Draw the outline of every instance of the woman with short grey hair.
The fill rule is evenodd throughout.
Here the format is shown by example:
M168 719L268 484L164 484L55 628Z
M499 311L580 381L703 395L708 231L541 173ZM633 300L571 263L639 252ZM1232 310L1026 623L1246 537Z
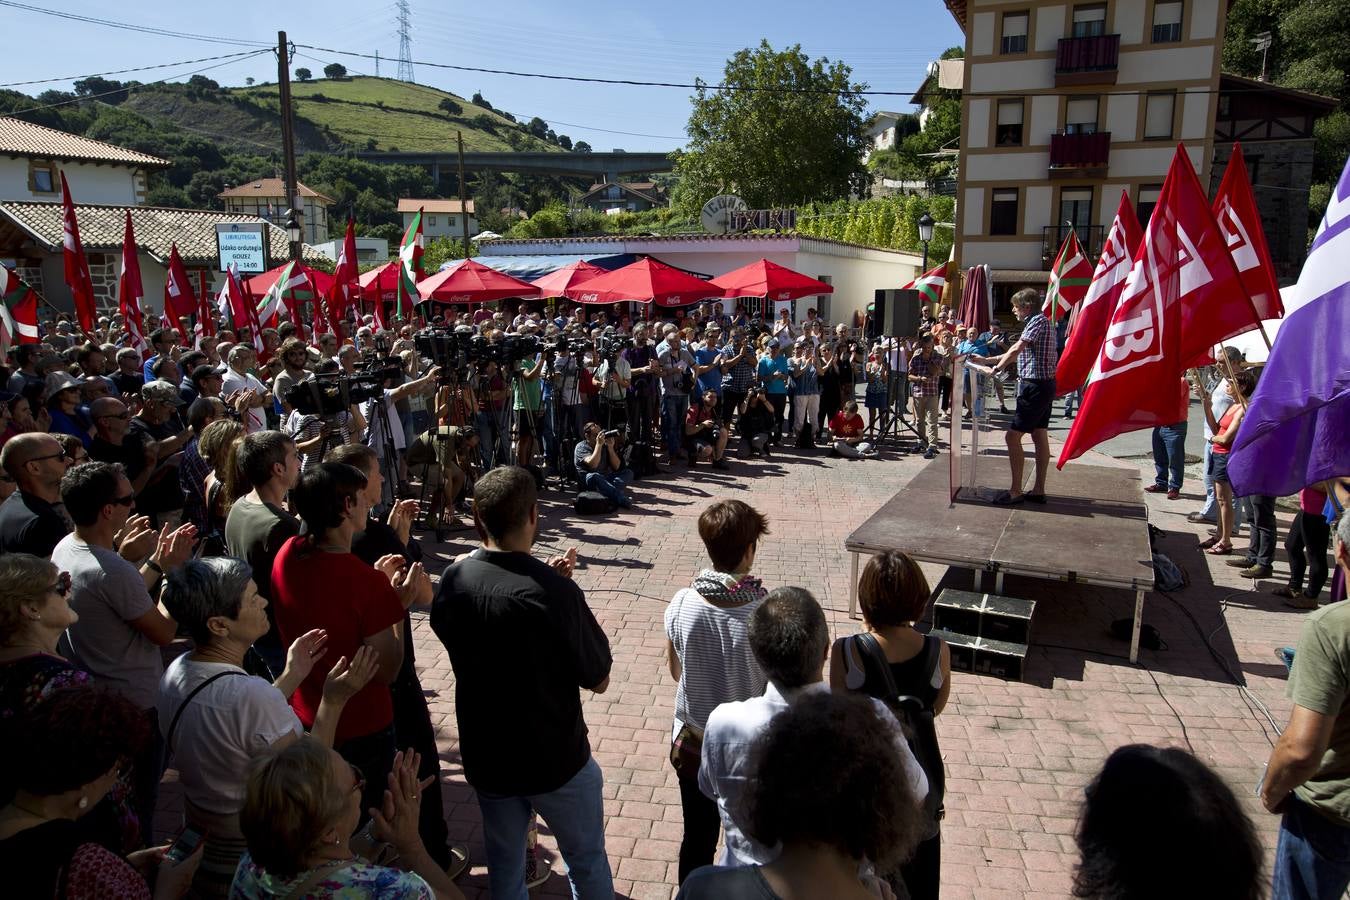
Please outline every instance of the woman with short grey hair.
M168 574L162 601L196 647L173 662L161 678L157 707L166 742L166 753L183 786L186 825L208 836L206 853L193 884L197 896L225 897L245 844L237 817L244 798L244 774L249 762L269 746L287 744L301 737L303 727L287 700L326 652L327 634L317 629L300 636L289 648L285 669L274 685L243 670L244 657L254 642L269 630L265 599L258 595L248 563L231 557L211 557L191 561ZM315 738L330 746L344 703L367 683L377 667L374 653L363 647L350 662L342 657L330 670L313 730Z

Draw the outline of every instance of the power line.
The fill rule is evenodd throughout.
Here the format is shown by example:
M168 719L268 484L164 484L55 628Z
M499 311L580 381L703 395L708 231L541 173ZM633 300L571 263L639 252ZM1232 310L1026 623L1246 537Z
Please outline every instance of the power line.
M165 63L84 75L65 76L6 83L0 83L0 88L15 87L38 84L83 80L100 77L152 70L226 59L230 59L258 55L258 51L242 51L235 53L193 59L170 63Z
M197 34L92 17L15 2L11 0L0 0L0 6L91 24L148 34L237 46L271 46L263 42Z

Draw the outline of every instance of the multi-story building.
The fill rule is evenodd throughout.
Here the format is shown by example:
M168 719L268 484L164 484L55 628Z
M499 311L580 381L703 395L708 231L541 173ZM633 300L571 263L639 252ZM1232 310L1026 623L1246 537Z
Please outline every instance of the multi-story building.
M1112 0L1074 3L1061 0L944 0L966 34L956 258L961 266L990 264L998 307L1018 288L1046 285L1047 271L1068 228L1075 229L1087 253L1096 256L1124 189L1145 222L1152 210L1178 142L1184 143L1202 183L1208 185L1219 93L1221 56L1227 0Z
M8 117L0 117L0 200L43 202L61 200L60 175L65 173L74 202L133 205L140 205L146 202L148 172L169 167L169 161L144 153Z
M419 210L423 213L422 224L424 239L447 238L457 240L463 237L464 219L467 214L469 238L473 238L482 230L476 217L474 200L467 200L463 205L459 199L403 198L398 201L398 209L405 233Z
M287 222L289 205L287 201L284 180L280 178L264 178L236 186L229 186L217 196L223 200L227 212L259 217L284 228ZM302 240L306 243L315 244L329 240L329 209L335 201L297 181L296 189L302 203L301 212Z

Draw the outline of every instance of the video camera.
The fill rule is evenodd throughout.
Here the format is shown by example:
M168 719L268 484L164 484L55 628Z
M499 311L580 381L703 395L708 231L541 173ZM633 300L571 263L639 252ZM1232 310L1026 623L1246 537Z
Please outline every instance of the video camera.
M304 415L314 415L324 418L334 417L349 410L352 405L383 396L385 377L392 377L386 372L368 372L355 375L340 373L319 374L296 383L284 396L286 403ZM399 374L399 370L394 370L393 375Z
M433 365L439 367L438 385L444 386L459 381L467 380L470 361L474 358L473 353L476 338L469 326L460 326L452 331L444 328L425 329L414 335L414 346L419 356L431 360Z

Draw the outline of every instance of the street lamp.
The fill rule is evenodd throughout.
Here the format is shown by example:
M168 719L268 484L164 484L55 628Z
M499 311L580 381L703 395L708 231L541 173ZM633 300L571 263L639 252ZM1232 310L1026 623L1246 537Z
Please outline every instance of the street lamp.
M935 224L935 221L926 211L919 219L917 223L919 238L923 245L923 262L921 268L921 272L926 272L928 259L929 245L932 238Z
M291 209L288 213L288 217L285 224L285 228L290 246L292 259L298 259L299 255L299 248L302 237L302 228L298 221L295 210Z

